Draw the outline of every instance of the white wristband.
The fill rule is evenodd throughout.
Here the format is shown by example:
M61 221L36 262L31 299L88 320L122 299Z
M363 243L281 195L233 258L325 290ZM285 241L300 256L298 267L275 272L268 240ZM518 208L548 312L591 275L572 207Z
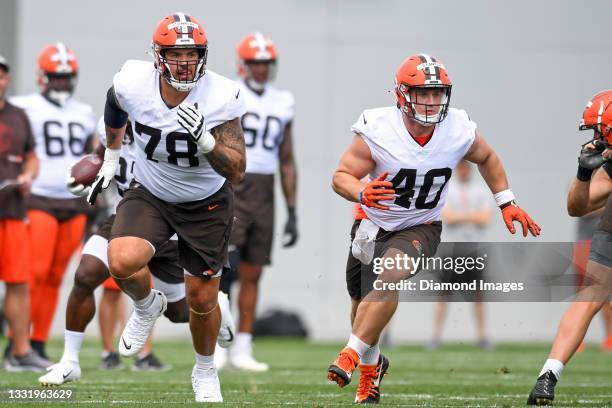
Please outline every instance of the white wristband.
M516 199L513 193L510 189L507 189L500 192L494 194L494 196L497 206L500 206L507 203L512 201Z
M205 154L211 152L214 148L216 144L216 141L213 135L208 131L207 131L198 139L197 143L201 151Z
M104 158L104 162L106 162L116 164L119 162L121 151L121 149L117 149L107 148L105 150Z

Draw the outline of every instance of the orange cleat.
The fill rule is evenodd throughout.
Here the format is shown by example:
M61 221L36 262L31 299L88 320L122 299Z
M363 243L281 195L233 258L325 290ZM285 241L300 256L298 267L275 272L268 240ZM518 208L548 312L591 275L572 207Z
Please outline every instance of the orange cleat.
M380 400L380 384L389 367L389 361L385 356L381 354L377 365L359 365L360 375L360 380L355 399L355 403L360 404L378 404Z
M340 353L332 365L329 366L327 376L328 380L336 382L341 388L350 383L352 374L358 365L359 357L357 353L352 349L346 346Z

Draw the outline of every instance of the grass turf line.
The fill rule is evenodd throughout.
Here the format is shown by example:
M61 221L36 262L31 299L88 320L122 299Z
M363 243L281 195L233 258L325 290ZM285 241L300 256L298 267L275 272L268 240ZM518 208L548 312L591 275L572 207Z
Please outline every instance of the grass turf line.
M499 345L495 351L483 351L471 345L451 344L429 353L421 346L404 346L382 350L390 358L391 368L383 383L381 406L439 407L503 407L524 406L527 396L548 353L549 345L517 344ZM269 373L251 374L226 370L221 372L222 393L227 406L256 407L266 405L276 406L321 407L351 406L359 378L357 373L351 384L342 390L325 380L326 369L341 348L340 344L311 343L293 340L266 339L256 341L256 357L271 364L272 369ZM77 399L71 403L53 403L52 407L83 405L90 407L111 405L135 407L154 406L196 406L189 376L194 362L193 352L189 341L156 341L154 347L155 352L164 362L174 366L170 371L161 373L134 373L129 370L130 360L124 359L125 369L120 371L99 371L100 342L88 339L84 344L81 358L82 380L68 385L76 391ZM591 345L586 351L577 355L564 372L556 393L555 406L592 407L612 406L612 353L602 353L596 345ZM2 390L38 386L37 379L40 374L28 373L12 374L2 370L0 374L0 386ZM62 350L62 343L56 340L49 343L48 352L53 357L60 357ZM0 406L13 405L3 391ZM21 402L19 406L41 406L40 402Z

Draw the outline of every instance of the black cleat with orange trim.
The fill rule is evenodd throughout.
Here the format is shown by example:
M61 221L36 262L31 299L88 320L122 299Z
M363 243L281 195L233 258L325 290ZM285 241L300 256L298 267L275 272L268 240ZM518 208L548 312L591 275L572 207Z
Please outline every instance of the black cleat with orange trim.
M336 382L341 388L349 384L351 380L352 373L357 367L359 360L358 354L352 349L346 346L340 353L334 362L329 367L327 376L328 380Z
M360 375L360 380L355 399L355 403L360 404L378 404L380 400L380 385L390 365L389 360L384 355L380 354L378 364L376 365L359 365Z

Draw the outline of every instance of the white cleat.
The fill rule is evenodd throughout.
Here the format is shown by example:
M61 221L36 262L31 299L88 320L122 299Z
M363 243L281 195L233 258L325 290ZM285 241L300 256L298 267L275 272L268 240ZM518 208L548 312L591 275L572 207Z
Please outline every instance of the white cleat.
M157 319L165 312L167 305L167 297L160 291L153 289L154 295L153 304L147 309L151 312L139 312L136 310L133 311L127 324L123 331L119 341L118 350L121 355L127 357L133 356L140 352L151 333Z
M215 366L217 370L221 370L225 368L228 362L228 350L224 348L221 348L217 343L217 346L215 350L214 359Z
M196 402L200 402L221 403L223 400L221 392L219 379L215 368L207 369L200 369L194 366L192 373L192 387L195 394L195 398Z
M242 352L234 354L230 353L230 362L233 367L240 370L255 372L264 372L269 370L269 366L268 364L256 361L253 356L247 353Z
M47 368L47 373L39 377L38 381L43 386L58 386L68 382L80 380L81 374L81 369L78 363L70 361L62 361Z
M218 303L220 308L221 316L221 323L217 341L219 345L224 348L230 347L233 343L235 336L234 337L235 329L235 324L231 313L229 300L228 295L220 291L218 294Z

